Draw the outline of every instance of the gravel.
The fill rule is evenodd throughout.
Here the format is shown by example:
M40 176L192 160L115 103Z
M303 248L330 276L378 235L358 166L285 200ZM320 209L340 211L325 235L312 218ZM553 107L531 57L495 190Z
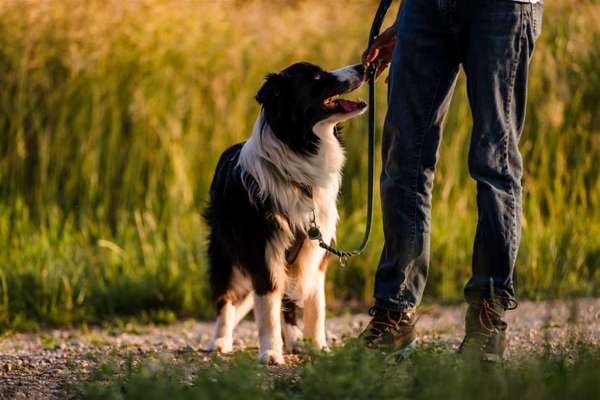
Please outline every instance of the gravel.
M212 356L202 351L208 345L213 323L188 320L165 326L128 324L121 327L47 330L34 333L21 333L6 335L0 340L0 399L54 399L64 396L64 386L84 379L92 371L95 365L110 356L122 357L166 354L173 358L193 356L194 361L209 362ZM559 352L568 349L575 340L600 345L600 298L569 301L537 302L522 302L516 311L508 313L507 318L510 328L510 346L506 356L510 359L534 351L547 350ZM423 306L420 311L421 317L418 324L419 340L421 344L436 343L449 349L457 347L463 335L464 306ZM356 336L370 319L365 313L329 318L327 322L329 340L331 345L342 343L344 338ZM255 324L251 321L244 321L235 329L235 349L256 348L257 342ZM292 367L297 357L285 356Z

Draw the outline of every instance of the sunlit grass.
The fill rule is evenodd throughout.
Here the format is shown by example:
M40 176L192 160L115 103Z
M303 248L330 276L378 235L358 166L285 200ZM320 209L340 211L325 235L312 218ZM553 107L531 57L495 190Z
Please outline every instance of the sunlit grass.
M211 312L205 283L204 226L200 217L214 165L221 151L248 136L259 106L252 99L265 73L305 59L330 69L359 61L376 2L352 0L339 7L323 1L281 2L77 1L0 1L0 262L0 326L22 328L40 322L57 324L98 320L117 315L143 315L165 321L177 316L208 316ZM546 3L544 30L532 64L527 124L521 145L525 161L523 240L517 267L517 291L523 296L536 297L598 294L600 276L600 110L600 39L597 1L554 1ZM472 241L476 219L475 188L467 172L466 159L471 122L462 79L447 121L433 204L432 265L427 300L456 301L469 272ZM366 197L366 120L350 122L344 131L348 158L340 205L343 217L338 232L338 243L351 248L360 241ZM344 269L330 268L328 288L332 304L342 306L349 300L370 301L374 269L383 243L378 210L369 250ZM383 121L386 87L379 82L379 121Z
M364 348L354 342L334 350L331 354L316 354L304 357L303 363L293 369L270 368L259 365L252 354L240 353L227 362L216 360L210 364L199 362L191 355L184 361L174 362L169 355L142 360L108 363L97 369L88 381L71 386L68 391L71 398L100 399L220 399L244 398L249 399L441 399L590 399L600 396L600 385L596 376L600 361L600 351L593 346L579 345L567 352L555 354L540 352L530 353L503 366L493 366L467 362L449 350L435 347L420 348L408 359L400 359Z

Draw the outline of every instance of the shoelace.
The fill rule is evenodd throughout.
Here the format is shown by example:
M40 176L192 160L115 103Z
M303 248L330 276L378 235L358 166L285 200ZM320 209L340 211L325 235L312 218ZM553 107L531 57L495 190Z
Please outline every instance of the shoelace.
M368 312L369 315L373 317L371 323L371 327L369 330L370 336L377 337L379 336L387 330L391 329L395 329L399 325L408 325L410 322L402 319L402 314L399 315L400 319L396 320L390 317L390 310L381 309L376 307L371 307ZM379 313L385 313L385 317L380 318L381 314Z
M491 300L483 299L479 305L479 313L478 317L480 326L485 330L483 331L470 331L465 337L459 348L464 347L471 338L478 337L484 339L484 343L482 343L482 348L485 347L485 340L490 338L495 331L497 327L496 321L501 320L503 314L496 309L500 306L508 310L514 310L517 306L517 302L512 299L505 299L504 303L497 299Z
M495 331L496 327L494 321L501 318L502 314L494 308L493 304L486 300L481 301L481 307L479 311L479 322L481 326L486 332L486 336L490 335Z
M479 321L481 326L487 331L487 335L489 335L495 331L496 327L495 321L501 320L502 313L496 310L499 306L504 308L507 310L514 310L517 306L516 300L508 299L506 301L507 306L503 306L499 300L492 300L482 299L481 306L479 312Z

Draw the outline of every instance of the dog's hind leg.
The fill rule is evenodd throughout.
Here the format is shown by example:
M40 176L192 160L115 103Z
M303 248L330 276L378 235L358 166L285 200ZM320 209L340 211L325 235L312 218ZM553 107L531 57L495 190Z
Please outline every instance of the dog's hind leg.
M235 304L228 300L224 300L217 314L217 320L215 323L215 331L209 348L210 352L215 350L221 353L230 353L233 349L233 330L240 322L251 311L254 306L254 293L250 290L242 300L236 302Z
M220 245L218 240L211 235L208 248L209 266L209 279L213 296L216 306L217 316L215 324L213 336L208 348L209 351L218 351L222 353L230 353L233 349L233 329L235 325L235 308L233 304L236 297L233 287L234 281L234 268L230 259Z
M256 255L255 263L253 267L255 272L252 276L255 293L255 304L254 309L256 322L258 327L259 343L259 361L270 364L284 364L282 332L281 327L281 312L283 292L287 281L284 255L285 247L277 242L267 244L265 253Z
M240 321L244 319L247 314L253 309L254 305L254 294L251 290L243 299L235 304L235 314L234 327L237 326Z
M254 303L254 294L250 291L242 300L235 303L235 304L228 300L223 301L218 310L218 315L215 324L214 335L208 350L213 351L218 351L222 353L230 353L233 349L233 330L244 317L252 310Z
M284 296L282 303L283 326L282 330L285 350L290 353L296 352L301 347L303 335L302 331L298 326L296 312L297 308L296 304L287 297Z

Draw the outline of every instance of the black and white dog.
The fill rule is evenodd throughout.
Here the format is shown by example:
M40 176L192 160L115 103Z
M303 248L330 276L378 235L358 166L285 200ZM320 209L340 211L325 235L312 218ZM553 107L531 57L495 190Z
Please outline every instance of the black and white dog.
M204 216L210 228L208 252L210 267L210 281L218 316L210 349L226 353L232 351L232 333L235 326L254 306L259 338L259 357L262 362L283 364L283 344L290 351L302 338L302 333L295 323L295 305L304 306L304 336L321 349L327 348L325 329L325 296L324 292L326 255L317 242L307 239L306 233L314 216L326 242L333 241L338 217L336 202L341 180L341 173L345 158L336 127L338 123L363 113L367 103L337 98L359 87L364 81L363 65L353 65L330 72L308 63L296 63L278 73L269 74L255 98L262 106L251 136L246 142L234 145L223 153L218 163L210 191L211 200Z

